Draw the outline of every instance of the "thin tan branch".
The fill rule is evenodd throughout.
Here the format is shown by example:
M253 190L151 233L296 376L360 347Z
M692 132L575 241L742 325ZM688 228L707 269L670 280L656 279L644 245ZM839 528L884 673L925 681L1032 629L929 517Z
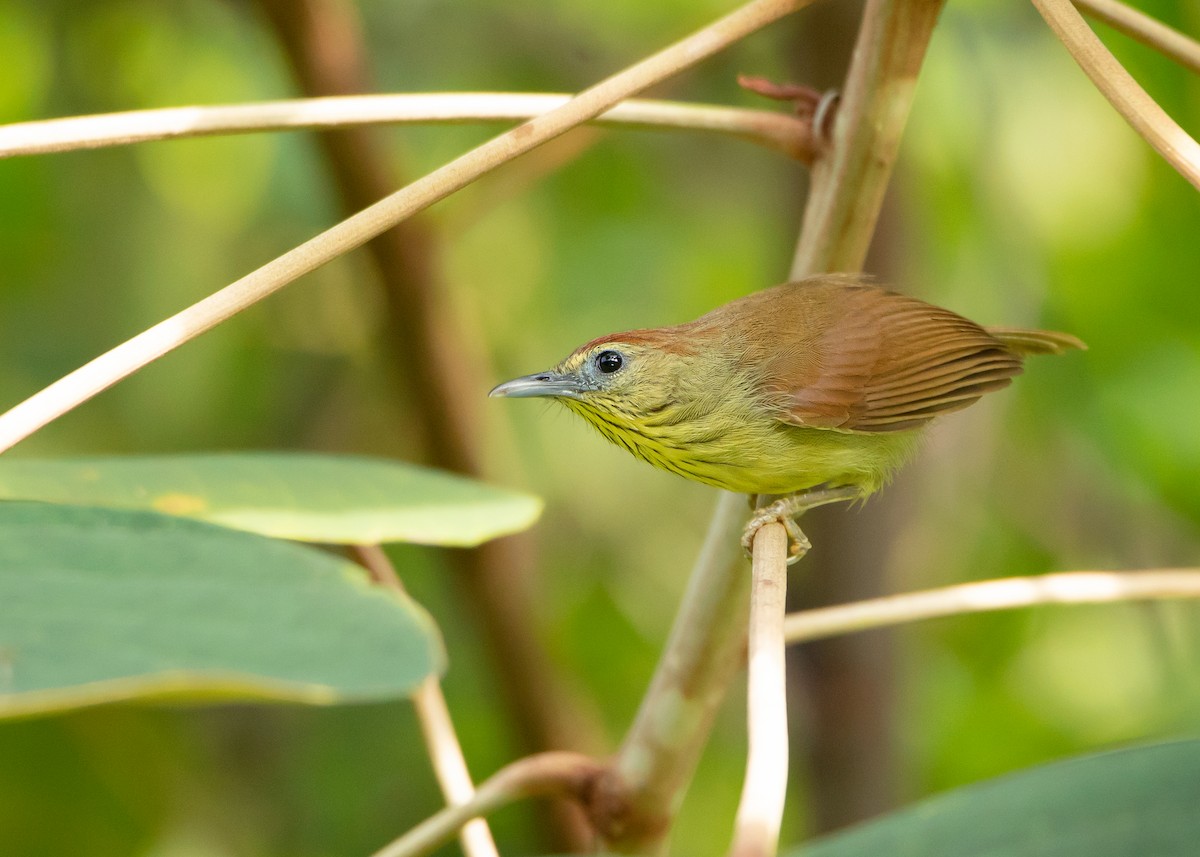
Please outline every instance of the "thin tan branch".
M475 795L475 789L438 679L432 675L420 685L411 697L435 775L448 806L468 804ZM359 559L375 581L385 587L404 594L405 589L395 568L380 545L365 545L354 547ZM486 821L480 817L465 823L460 832L460 840L466 857L498 857L498 851Z
M467 821L484 815L522 798L554 795L585 800L593 782L604 766L583 753L551 752L527 757L510 764L481 784L469 802L445 808L375 853L372 857L415 857L429 853L450 839Z
M1171 59L1195 73L1200 74L1200 42L1174 29L1152 17L1118 0L1072 0L1075 6L1083 13L1106 24Z
M469 804L476 792L441 687L436 677L429 677L417 688L412 697L424 741L438 782L447 805L456 806ZM482 818L476 818L467 822L460 831L460 841L466 857L499 857L498 850L487 822Z
M189 137L286 130L321 129L380 124L460 124L474 122L519 122L551 111L571 100L569 94L457 92L326 97L228 105L178 107L32 121L0 126L0 158L67 151ZM809 163L812 156L808 123L794 116L774 111L664 101L631 99L594 118L596 123L650 129L680 129L710 132L743 138Z
M736 817L730 857L771 857L776 854L786 795L788 767L788 738L785 647L783 628L786 595L788 535L781 524L773 523L760 528L754 538L751 605L748 657L748 729L749 747L744 785Z
M1200 190L1200 144L1186 133L1142 88L1116 59L1091 29L1069 0L1032 0L1034 5L1083 70L1112 105L1141 136L1196 188Z
M1200 598L1200 569L1162 569L1130 572L1084 571L1002 579L963 584L926 591L890 596L791 614L785 620L784 633L788 643L795 643L933 618L1051 604L1075 604L1186 598Z
M304 243L230 285L107 352L0 415L0 452L8 449L43 426L126 377L308 273L355 248L408 217L459 190L486 173L612 108L620 101L703 60L732 43L807 4L810 0L753 0L732 13L663 50L623 70L579 94L565 104L492 139Z

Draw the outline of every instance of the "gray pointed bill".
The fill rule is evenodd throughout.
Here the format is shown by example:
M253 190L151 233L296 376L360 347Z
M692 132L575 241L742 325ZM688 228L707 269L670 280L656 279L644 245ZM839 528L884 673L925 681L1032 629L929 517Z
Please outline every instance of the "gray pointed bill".
M577 378L570 374L562 375L549 371L519 377L499 385L490 391L489 397L526 398L524 397L558 397L577 398L583 389Z

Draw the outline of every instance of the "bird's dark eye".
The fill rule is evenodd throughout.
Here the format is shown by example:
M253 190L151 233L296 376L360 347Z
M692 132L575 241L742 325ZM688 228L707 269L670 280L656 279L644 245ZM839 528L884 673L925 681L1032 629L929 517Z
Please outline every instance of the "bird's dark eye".
M599 371L605 374L610 374L619 370L623 364L623 359L621 354L615 351L608 350L600 353L595 359L595 364Z

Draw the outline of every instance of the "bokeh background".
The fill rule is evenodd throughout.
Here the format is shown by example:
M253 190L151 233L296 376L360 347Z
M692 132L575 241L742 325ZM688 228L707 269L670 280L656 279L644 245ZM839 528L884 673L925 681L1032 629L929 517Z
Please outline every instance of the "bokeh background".
M616 748L651 674L714 500L712 491L638 464L552 404L485 400L494 382L546 367L585 339L614 330L676 322L786 277L803 202L804 168L746 143L688 134L584 129L566 136L430 210L404 252L420 256L433 344L412 338L373 257L359 251L313 274L61 419L10 453L18 456L272 448L374 453L417 462L451 459L429 414L431 348L449 348L457 373L451 392L468 455L491 480L543 495L548 511L532 534L481 559L411 547L391 551L408 586L441 622L451 659L444 687L473 771L480 778L523 753L541 732L513 720L513 677L498 672L473 575L494 561L537 666L562 742L604 753ZM1200 212L1196 194L1116 117L1026 3L965 0L949 5L933 41L870 269L899 288L988 323L1068 329L1090 343L1087 354L1035 361L1012 388L936 425L920 457L884 496L862 508L814 515L814 552L792 588L805 603L1052 570L1195 566L1200 553ZM1056 608L944 620L794 653L795 777L785 835L798 838L954 786L1078 752L1196 732L1200 722L1200 612L1187 605ZM332 709L111 707L0 725L0 851L25 855L324 855L368 853L437 808L439 799L409 706L403 702ZM12 405L98 353L229 282L339 219L343 202L315 135L298 133L173 142L0 161L0 405ZM286 41L289 18L313 6L212 0L0 0L0 120L290 97L299 91ZM725 2L615 0L602 4L341 0L318 4L363 42L364 84L379 91L577 90L732 8ZM835 86L854 33L856 4L827 0L658 89L656 96L769 107L735 86L737 72ZM736 687L685 802L674 853L713 854L726 843L743 769L744 725ZM495 132L466 126L375 130L368 135L394 180L414 179ZM1117 34L1102 32L1121 60L1183 126L1200 132L1200 81ZM539 854L552 842L548 816L519 806L494 817L506 854ZM1200 8L1186 0L1151 0L1140 7L1186 32L1200 32Z

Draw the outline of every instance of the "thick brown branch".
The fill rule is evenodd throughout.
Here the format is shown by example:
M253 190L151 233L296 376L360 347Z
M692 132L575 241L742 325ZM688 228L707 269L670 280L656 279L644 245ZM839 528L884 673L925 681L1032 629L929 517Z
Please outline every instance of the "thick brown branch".
M479 393L489 385L463 345L467 337L457 330L445 299L447 288L438 265L438 237L421 217L407 219L366 245L377 270L385 297L388 342L396 359L418 353L422 359L405 361L406 371L389 374L406 385L414 398L413 423L421 429L429 462L439 467L474 476L482 476ZM515 536L468 551L446 553L459 572L463 590L460 600L481 629L507 714L521 743L521 752L577 748L581 739L571 724L586 722L559 692L561 686L533 635L526 587L514 585L532 565L530 538ZM326 96L369 89L360 30L351 6L337 0L260 0L284 47L301 88L309 95ZM399 182L368 128L357 127L326 133L319 138L345 212L360 210L386 194ZM551 847L578 847L589 840L577 818L565 814L557 819L558 836L549 838Z

